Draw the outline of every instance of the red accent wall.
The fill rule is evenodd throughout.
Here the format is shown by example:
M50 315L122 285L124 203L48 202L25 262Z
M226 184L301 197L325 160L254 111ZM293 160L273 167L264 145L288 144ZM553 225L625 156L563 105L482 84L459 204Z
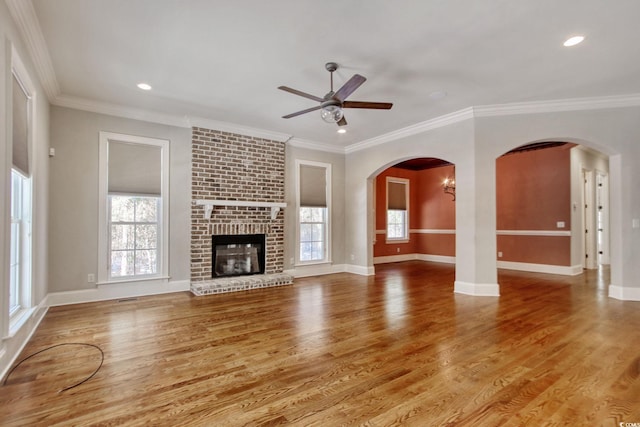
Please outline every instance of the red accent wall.
M496 190L497 230L571 230L570 171L570 150L573 145L563 146L506 155L496 159ZM518 262L570 266L570 236L549 236L497 235L497 250L503 254L500 260ZM565 222L565 228L557 228L557 221Z
M506 155L496 159L497 230L531 231L571 230L571 202L570 149L575 145L567 144L563 146ZM382 172L376 179L376 230L386 230L386 176L410 179L410 230L455 230L455 203L450 195L444 194L442 184L445 178L454 176L454 166L446 166L419 171L412 171L392 167ZM571 246L571 236L497 235L497 250L502 253L501 261L570 266ZM374 249L374 257L417 253L432 255L455 256L455 234L411 233L409 243L385 244L385 234L377 234ZM566 225L561 230L557 228L557 221L563 221Z

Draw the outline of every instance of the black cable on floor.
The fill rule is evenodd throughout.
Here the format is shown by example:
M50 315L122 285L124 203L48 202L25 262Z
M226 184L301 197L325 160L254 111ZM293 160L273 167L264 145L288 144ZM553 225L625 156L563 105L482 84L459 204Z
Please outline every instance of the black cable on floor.
M57 347L73 345L86 346L96 348L100 352L101 356L101 360L99 365L93 373L86 378L79 382L70 386L63 388L57 392L60 393L68 390L78 386L84 383L93 377L101 368L103 364L104 360L104 353L102 349L98 346L93 344L87 343L62 343L54 345L48 347L29 355L18 362L8 373L3 381L2 385L5 386L10 376L15 370L18 367L24 362L29 359L39 354Z

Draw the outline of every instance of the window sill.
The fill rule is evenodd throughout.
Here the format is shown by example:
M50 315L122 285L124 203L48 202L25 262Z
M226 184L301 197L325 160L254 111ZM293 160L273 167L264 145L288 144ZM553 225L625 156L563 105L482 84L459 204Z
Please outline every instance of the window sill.
M95 284L99 286L106 285L125 284L128 283L143 282L161 280L169 281L170 276L146 276L148 277L132 278L128 278L106 281L100 281Z
M35 311L37 307L33 307L28 309L21 309L12 316L10 322L8 335L4 338L12 338L27 322Z
M312 266L325 265L331 265L333 261L327 260L323 260L321 261L308 261L306 262L300 261L295 264L294 267Z
M386 239L385 242L387 244L405 243L409 243L411 241L408 239Z

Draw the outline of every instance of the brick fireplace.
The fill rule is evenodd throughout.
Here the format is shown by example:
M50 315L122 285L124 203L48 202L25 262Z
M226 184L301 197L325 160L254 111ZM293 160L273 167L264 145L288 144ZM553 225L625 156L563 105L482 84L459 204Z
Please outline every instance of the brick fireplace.
M291 278L282 274L284 266L284 214L280 211L273 212L266 206L284 203L285 144L281 142L203 128L193 127L192 132L192 193L191 220L191 289L196 294L216 293L291 283ZM251 275L244 279L239 277L213 279L212 241L214 236L229 235L250 235L265 234L265 256L264 275ZM250 206L201 205L204 201L214 200L240 204L244 203Z

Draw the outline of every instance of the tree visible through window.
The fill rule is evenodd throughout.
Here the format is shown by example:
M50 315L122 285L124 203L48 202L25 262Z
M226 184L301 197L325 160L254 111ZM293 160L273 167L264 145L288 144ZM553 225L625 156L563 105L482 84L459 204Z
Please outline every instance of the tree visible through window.
M326 217L327 208L323 207L300 207L300 261L321 261L325 259Z
M110 273L112 278L149 275L158 274L158 229L159 197L151 197L120 195L110 195Z
M406 232L406 210L387 210L387 239L407 239Z

